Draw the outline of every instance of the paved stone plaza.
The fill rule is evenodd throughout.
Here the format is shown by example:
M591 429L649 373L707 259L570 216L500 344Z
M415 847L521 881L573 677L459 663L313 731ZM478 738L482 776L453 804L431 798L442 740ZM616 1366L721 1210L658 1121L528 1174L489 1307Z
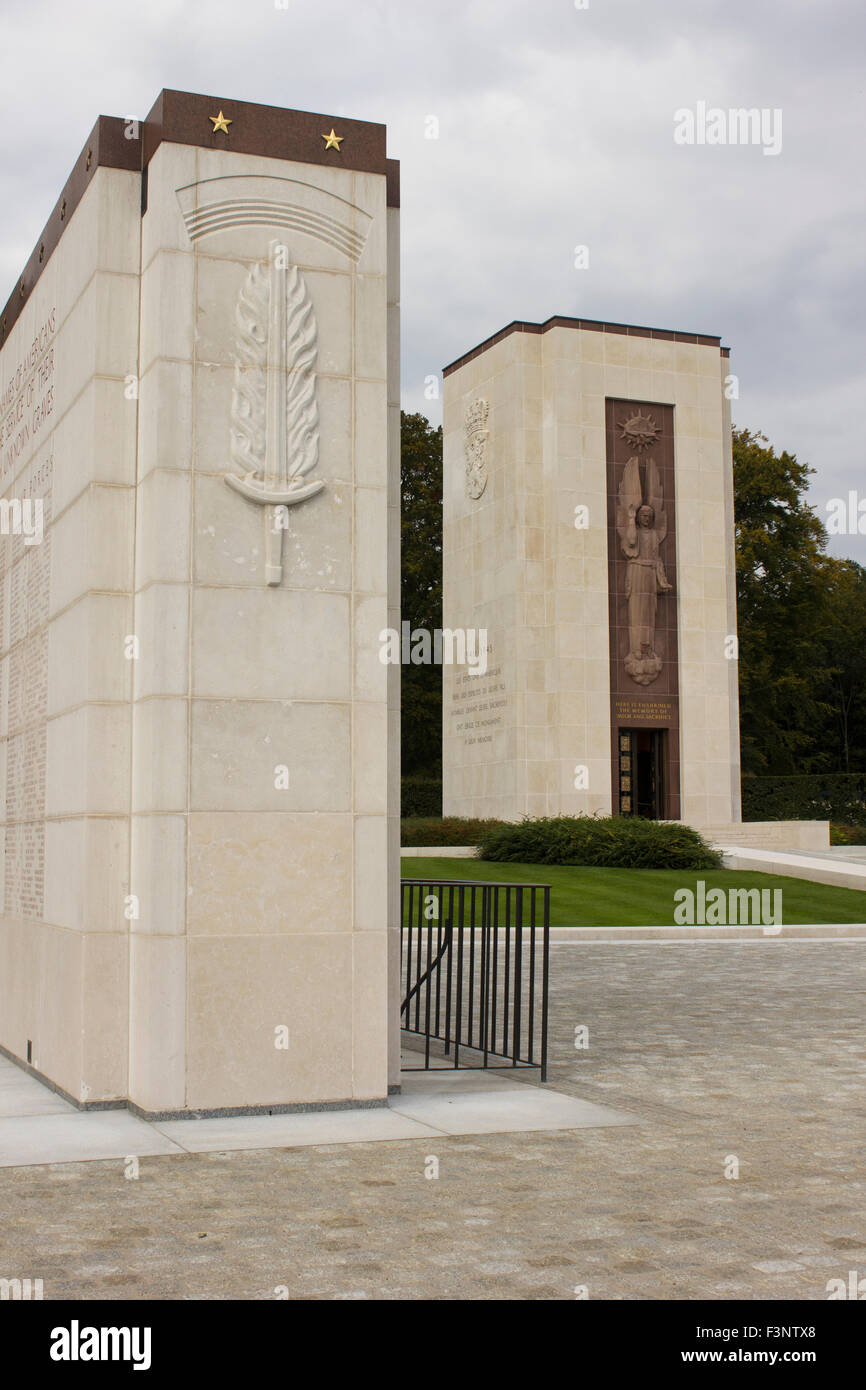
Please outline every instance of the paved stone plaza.
M586 1286L590 1299L826 1299L827 1280L866 1274L866 1068L864 1015L866 941L772 942L562 946L552 949L551 1087L638 1116L637 1126L386 1142L141 1158L138 1180L128 1180L120 1160L0 1169L2 1276L43 1278L45 1298L267 1299L282 1286L292 1298L574 1299L576 1286ZM589 1027L589 1049L574 1050L575 1027ZM731 1155L739 1160L739 1179L724 1177ZM431 1156L439 1160L438 1180L424 1178Z

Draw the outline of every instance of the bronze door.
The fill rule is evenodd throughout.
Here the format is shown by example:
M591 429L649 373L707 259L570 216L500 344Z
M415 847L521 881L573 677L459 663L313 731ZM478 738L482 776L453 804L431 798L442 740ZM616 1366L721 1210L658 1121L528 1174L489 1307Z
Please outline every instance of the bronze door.
M618 769L619 813L623 815L636 815L651 819L663 819L665 814L664 763L664 730L619 728L618 733Z

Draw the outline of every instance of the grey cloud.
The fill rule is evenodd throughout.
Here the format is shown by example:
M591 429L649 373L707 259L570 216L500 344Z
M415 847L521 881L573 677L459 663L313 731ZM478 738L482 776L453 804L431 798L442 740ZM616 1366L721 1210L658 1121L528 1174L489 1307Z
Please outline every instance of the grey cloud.
M0 252L0 298L10 289L98 112L144 114L162 85L387 122L390 152L402 160L404 401L438 418L423 393L424 378L514 318L565 313L722 335L741 383L734 417L813 463L815 505L866 485L858 426L864 383L862 228L863 36L866 23L859 1L594 0L581 12L568 0L451 0L433 5L420 0L291 0L283 11L268 0L157 0L145 7L81 0L72 6L51 1L9 10L3 22L10 61L0 99L4 146L0 170L4 231ZM775 159L752 147L678 147L673 142L673 112L701 100L723 107L770 106L783 110L783 150ZM866 537L845 538L832 547L866 562ZM574 270L573 248L590 246L590 270ZM424 139L425 116L440 120L439 140Z

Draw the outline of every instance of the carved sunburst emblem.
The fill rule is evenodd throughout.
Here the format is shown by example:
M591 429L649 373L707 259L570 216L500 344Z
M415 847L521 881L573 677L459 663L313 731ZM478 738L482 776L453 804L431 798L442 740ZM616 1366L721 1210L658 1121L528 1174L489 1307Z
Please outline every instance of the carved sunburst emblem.
M652 418L639 412L620 424L621 438L627 442L629 446L639 452L652 447L657 440L660 433L660 429Z

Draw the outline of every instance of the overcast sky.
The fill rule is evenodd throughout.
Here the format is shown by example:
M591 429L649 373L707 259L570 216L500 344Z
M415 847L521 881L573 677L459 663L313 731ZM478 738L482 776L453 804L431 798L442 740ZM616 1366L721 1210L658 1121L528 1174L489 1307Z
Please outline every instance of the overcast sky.
M163 86L385 122L390 153L402 164L403 405L440 420L440 404L424 398L424 379L513 319L541 320L556 313L719 335L732 349L731 369L740 380L734 422L763 432L817 469L811 499L826 520L826 502L853 489L866 501L863 422L866 393L864 258L864 0L587 0L432 0L0 0L4 78L0 92L0 304L5 301L98 114L144 116ZM706 107L781 110L781 152L765 155L760 144L682 145L674 141L674 112ZM866 562L866 535L838 537L830 549ZM575 246L589 248L589 269L575 269ZM433 116L439 139L426 138Z

